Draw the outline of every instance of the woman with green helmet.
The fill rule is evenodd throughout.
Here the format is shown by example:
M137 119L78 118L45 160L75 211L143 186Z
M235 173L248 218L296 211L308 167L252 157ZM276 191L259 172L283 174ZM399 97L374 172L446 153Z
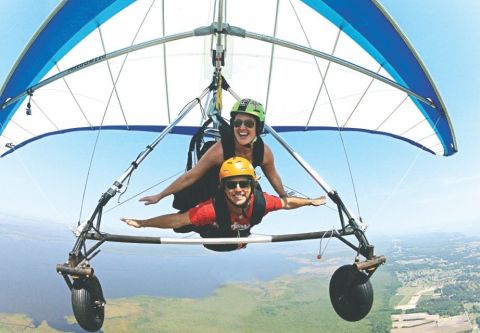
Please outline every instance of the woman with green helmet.
M265 121L265 113L263 105L251 99L242 99L244 100L237 101L232 108L230 115L231 115L231 126L234 127L234 123L236 116L241 114L250 115L256 120L256 124L255 128L257 134L262 134Z
M262 133L265 120L265 112L262 104L252 99L243 99L235 103L231 111L231 117L230 122L232 129L231 142L228 144L226 139L217 142L208 149L193 168L189 170L177 179L161 192L155 195L147 196L140 199L140 201L148 205L157 203L165 197L178 192L192 185L199 180L211 169L215 167L217 168L228 158L234 156L239 156L245 158L252 163L254 167L260 166L264 175L265 175L275 191L281 198L286 196L281 179L276 170L272 150L260 139L260 134Z

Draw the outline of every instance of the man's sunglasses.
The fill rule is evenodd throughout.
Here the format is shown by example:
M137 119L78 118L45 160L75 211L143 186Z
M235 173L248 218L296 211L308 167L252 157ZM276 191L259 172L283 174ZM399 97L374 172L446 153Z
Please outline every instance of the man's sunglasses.
M225 181L225 187L230 190L232 190L236 188L238 185L242 190L251 186L251 180L243 180L241 181Z
M241 126L243 123L245 127L249 128L253 128L255 125L255 121L251 119L247 119L243 120L239 119L237 119L233 121L233 126L237 128L241 127Z

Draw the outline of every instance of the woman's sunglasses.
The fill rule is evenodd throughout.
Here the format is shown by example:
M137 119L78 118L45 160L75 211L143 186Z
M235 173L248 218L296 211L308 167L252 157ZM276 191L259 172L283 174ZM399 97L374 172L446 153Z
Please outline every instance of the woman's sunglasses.
M244 180L242 181L225 181L225 187L230 190L232 190L236 188L238 185L242 190L251 186L251 180Z
M239 119L237 119L233 121L233 126L237 128L241 127L243 123L243 125L248 128L253 128L255 125L255 121L251 119L247 119L243 120Z

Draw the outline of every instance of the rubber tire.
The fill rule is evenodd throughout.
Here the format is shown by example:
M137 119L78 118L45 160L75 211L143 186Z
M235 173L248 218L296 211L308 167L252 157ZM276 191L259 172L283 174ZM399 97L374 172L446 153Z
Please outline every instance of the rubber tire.
M95 276L86 279L77 279L74 281L71 295L71 299L74 315L79 325L85 330L91 332L96 332L102 327L104 320L104 305L105 301L100 283L97 277ZM99 306L98 302L103 303Z
M344 320L352 322L358 321L364 318L370 311L373 303L373 289L368 276L364 273L359 271L352 265L344 265L337 269L332 276L329 287L331 303L336 313Z

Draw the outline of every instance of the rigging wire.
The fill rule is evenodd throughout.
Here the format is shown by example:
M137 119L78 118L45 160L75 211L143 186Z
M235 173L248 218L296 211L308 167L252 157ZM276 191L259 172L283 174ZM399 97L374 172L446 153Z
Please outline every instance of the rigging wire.
M110 78L112 82L113 86L111 94L114 93L117 99L125 124L128 131L130 129L126 118L125 113L117 88L117 83L127 58L128 58L128 54L127 54L124 59L120 68L118 76L114 80L112 71L109 60L106 61L107 66ZM101 27L99 26L98 25L98 30L103 50L105 54L107 53L103 36ZM110 104L111 96L109 98L108 105ZM103 124L104 119L102 119L102 126ZM105 117L106 113L105 111L104 117Z
M372 221L376 220L378 218L385 208L387 204L397 192L403 184L405 180L408 176L416 163L421 153L426 149L422 146L417 152L412 161L398 182L393 189L378 207L376 214L372 214ZM433 127L436 128L441 116L439 115Z
M382 126L396 113L396 111L400 109L400 108L409 97L408 93L403 100L399 103L387 117L375 128L375 131L379 131Z
M207 115L206 117L206 112L200 100L199 102L199 106L201 113L203 119L206 119Z
M215 22L216 15L217 9L217 0L214 0L213 6L213 10L212 21L212 26ZM213 34L211 34L210 41L210 50L212 51L214 48L213 44L214 46L215 35Z
M39 111L45 118L57 131L61 129L53 122L53 121L43 110L38 104L32 96L32 97L31 101L33 105L34 105L36 110L38 109Z
M310 196L306 195L287 185L283 184L283 186L289 190L290 190L288 194L297 194L295 195L301 197L306 198L310 198ZM323 205L333 211L337 212L338 210L337 206L333 207L328 205L328 204Z
M120 203L120 198L127 190L132 174L129 175L127 179L128 179L127 184L121 194L118 200L117 201L119 204L103 212L107 212L120 205L143 193L147 191L172 178L179 175L180 174L185 172L188 170L184 170L180 171L173 175L144 190L129 198L125 201ZM193 99L187 103L185 105L182 109L184 109L190 104L195 101L197 101L197 102L203 112L203 107L199 98L195 98ZM141 155L141 152L137 157Z
M372 77L368 85L360 97L356 104L352 110L350 114L344 122L342 126L342 129L345 128L345 127L350 120L353 115L356 111L366 95L368 91L372 85L375 81L375 78ZM380 70L384 67L381 64L376 73L379 74Z
M117 203L120 203L120 200L124 193L125 194L127 192L129 184L131 179L132 175L131 173L126 180L127 181L126 185L122 186L122 189L119 189L119 195L117 199Z
M20 154L15 147L15 144L10 147L13 151L12 155L16 156L22 167L25 172L30 180L30 181L34 183L36 187L40 192L42 196L57 216L58 219L61 220L63 219L60 212L50 199L48 197L43 189L33 176L30 170L27 165L24 161ZM0 129L1 129L0 133L4 133L5 128L4 124L0 121ZM7 138L8 139L4 134L3 137ZM9 140L12 141L14 140Z
M322 251L322 242L327 233L324 233L320 239L319 244L319 253L318 251L317 259L320 260L323 258L324 254L325 253L330 241L334 234L336 229L333 226L332 229L328 230L330 231L330 234L324 247Z
M107 213L116 208L124 204L133 199L146 192L169 180L185 172L182 170L166 178L147 188L139 192L114 206L113 206L108 209L103 211L103 214Z
M13 151L12 155L16 157L20 163L20 164L30 180L35 186L39 191L43 198L45 200L56 215L59 220L63 220L63 219L60 212L46 194L46 193L32 174L31 171L27 165L24 161L20 154L15 147L15 145L12 145L11 148ZM0 126L1 130L0 133L4 132L5 128L2 122L0 122ZM3 137L7 138L7 137L3 135Z
M110 93L99 128L98 129L95 141L93 147L90 159L84 186L80 208L78 223L80 225L82 217L85 199L86 193L87 188L93 162L100 135L103 125L114 91L116 92L116 86L128 57L128 53L124 58L121 66L118 72L116 79L114 81L110 68L109 62L107 59L107 64L109 69L111 80L112 78L113 87ZM141 22L131 43L131 45L134 45L136 39L155 1L153 1L148 9ZM98 29L104 52L106 55L106 50L100 28L98 25ZM122 106L121 108L123 116L128 129L128 123L125 117ZM120 105L121 105L120 100L117 93L117 97Z
M270 93L272 75L273 67L273 62L275 50L275 45L276 44L272 43L271 51L269 68L269 72L267 88L267 93L265 105L265 113L268 108ZM274 24L274 37L276 37L277 33L278 20L279 8L279 0L277 0L275 17Z
M72 90L65 77L63 77L62 80L66 86L75 103L79 109L87 123L90 128L92 129L93 127L92 123L90 122L85 113L83 109ZM61 72L61 70L57 63L55 63L55 66L59 73Z
M326 78L328 74L331 65L331 61L328 62L325 72L323 76L321 71L320 66L316 57L314 59L317 69L320 74L321 80L322 82L319 89L313 105L312 110L306 124L305 129L307 130L314 112L316 106L321 93L325 84ZM312 48L311 43L309 39L305 29L293 4L291 0L289 2L292 9L303 33L309 47ZM333 46L331 54L334 55L341 33L342 29L339 29Z
M9 121L14 124L30 135L32 136L30 137L35 137L36 135L29 130L25 128L25 127L21 125L17 122L12 119Z
M394 187L393 189L387 196L383 201L379 207L376 214L372 216L371 220L373 221L377 219L383 211L385 209L386 205L397 192L400 188L411 171L416 163L420 155L423 151L423 149L420 149L416 154L408 167L398 182Z
M350 179L355 198L358 215L361 219L361 214L359 202L352 170L351 164L348 155L345 142L342 133L342 129L339 123L333 103L325 81L325 77L322 73L319 67L317 62L316 62L319 73L322 79L322 85L325 89L326 94L334 117L341 142L344 154L348 168ZM311 49L311 44L301 21L291 1L290 2L293 9L300 27L301 27L306 39L309 46ZM342 28L340 27L338 36L335 42L335 48L338 42ZM314 57L315 61L317 57ZM336 50L334 49L333 52Z
M166 49L166 45L167 44L163 43L163 57L165 89L166 102L168 119L169 124L171 122L170 107L170 102L168 84L168 77L167 64ZM162 37L165 37L165 2L166 1L162 0ZM155 0L152 2L152 6L155 1Z

